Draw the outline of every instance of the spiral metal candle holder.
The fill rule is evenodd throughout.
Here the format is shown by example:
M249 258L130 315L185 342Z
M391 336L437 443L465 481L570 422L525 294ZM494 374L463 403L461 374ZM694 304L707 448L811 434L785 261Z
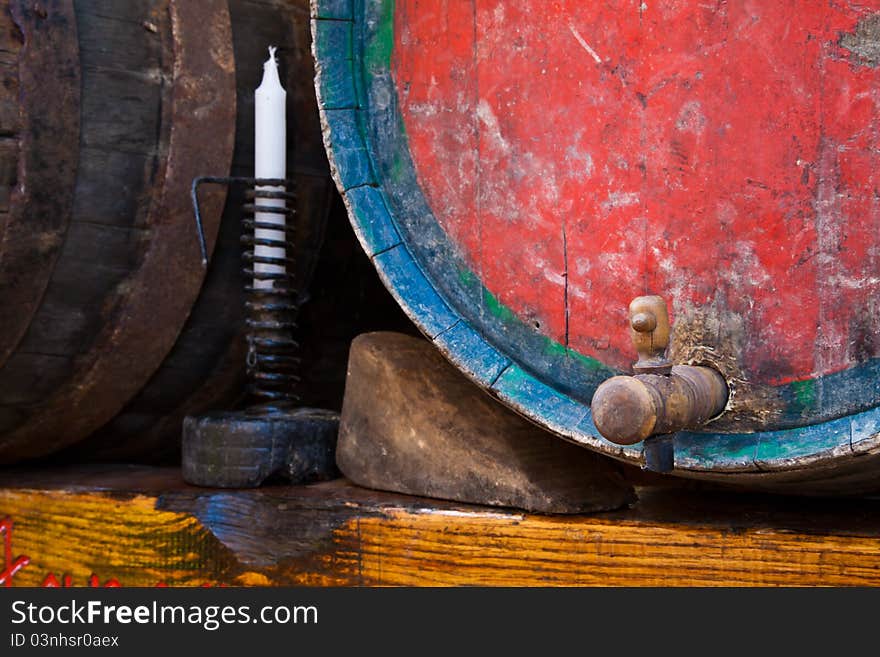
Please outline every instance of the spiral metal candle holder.
M247 185L246 201L242 206L241 237L245 300L245 319L247 348L246 369L248 380L247 391L250 398L259 403L288 406L298 401L294 389L299 380L297 373L300 360L297 355L299 346L293 336L298 308L294 277L294 226L296 196L294 192L267 190L260 187L288 187L289 182L281 179L263 179L240 177L200 177L193 180L192 193L203 263L207 264L207 252L198 200L198 186L206 183ZM256 246L283 248L286 254L283 258L255 254ZM277 214L285 216L285 225L256 220L257 213ZM278 207L261 204L260 199L284 199L287 207ZM283 239L255 235L261 229L265 231L283 232ZM257 264L281 266L285 271L278 272L261 270ZM259 286L256 282L268 282L268 286Z
M300 346L294 338L298 308L294 277L294 225L296 195L288 190L289 180L204 176L194 179L191 192L203 264L207 266L208 256L198 198L198 189L202 184L247 185L246 202L242 205L241 238L245 301L247 397L250 405L239 411L225 411L185 419L183 427L183 479L197 485L227 487L254 487L276 474L295 484L337 477L335 454L338 414L322 409L296 407ZM257 254L257 246L284 250L284 257ZM266 214L284 215L284 226L264 220ZM284 199L286 207L277 207L263 202L269 199Z

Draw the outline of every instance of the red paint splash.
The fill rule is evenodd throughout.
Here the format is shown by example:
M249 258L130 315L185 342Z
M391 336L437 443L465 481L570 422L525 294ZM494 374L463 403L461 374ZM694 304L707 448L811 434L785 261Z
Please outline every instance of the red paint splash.
M11 518L7 517L0 521L0 534L3 538L3 554L4 558L3 567L0 571L0 585L11 588L13 577L30 563L30 558L26 556L20 556L14 559L12 556L12 541L13 523Z
M30 564L32 558L22 555L13 559L12 555L13 527L13 520L9 517L5 517L0 523L0 534L3 538L3 567L0 571L0 585L11 588L14 576ZM43 580L40 586L44 588L69 588L75 586L72 577L68 574L63 574L59 580L55 573L50 572ZM98 575L93 573L88 579L86 585L91 588L120 588L123 586L118 579L112 577L102 583ZM162 580L154 585L158 588L167 588L168 584ZM203 583L200 588L211 588L215 586L209 583ZM225 588L224 583L218 586Z
M72 577L65 573L59 581L54 573L49 573L41 584L41 587L48 588L69 588L74 586L72 582ZM118 588L122 586L116 578L111 578L102 584L99 578L96 574L92 574L87 581L87 586L91 588Z

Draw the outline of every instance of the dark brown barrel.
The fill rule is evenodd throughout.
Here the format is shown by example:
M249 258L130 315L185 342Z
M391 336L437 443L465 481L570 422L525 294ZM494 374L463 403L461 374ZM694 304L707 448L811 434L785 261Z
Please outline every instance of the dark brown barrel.
M304 287L313 269L332 192L311 87L307 3L206 0L58 1L36 3L12 1L3 13L0 51L3 79L0 119L0 418L0 463L39 457L74 444L78 453L112 458L157 457L176 451L182 416L231 403L240 392L243 373L241 276L238 245L241 190L205 189L201 195L207 235L213 253L207 274L201 266L188 190L197 175L253 175L253 90L259 82L266 45L279 45L289 102L289 170L297 185L297 278Z

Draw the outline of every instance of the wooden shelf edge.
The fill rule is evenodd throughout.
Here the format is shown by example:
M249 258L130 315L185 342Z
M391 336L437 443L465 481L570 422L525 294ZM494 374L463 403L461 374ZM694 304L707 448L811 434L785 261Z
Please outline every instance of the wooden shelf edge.
M250 490L200 489L184 484L177 469L127 466L82 466L48 470L6 469L0 473L0 520L5 519L2 534L13 558L0 571L14 585L117 583L130 586L267 585L318 586L396 585L409 586L481 585L492 586L643 586L880 585L880 500L825 500L728 493L691 486L639 486L639 502L623 511L575 516L536 515L510 509L483 507L367 490L342 480L302 487L274 486ZM17 558L22 567L9 577Z

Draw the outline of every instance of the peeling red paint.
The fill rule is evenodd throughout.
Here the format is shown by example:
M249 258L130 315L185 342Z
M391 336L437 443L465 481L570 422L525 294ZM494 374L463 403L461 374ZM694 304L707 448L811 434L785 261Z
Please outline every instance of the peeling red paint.
M642 293L664 294L679 313L690 307L713 307L744 318L743 368L755 383L781 383L837 371L879 353L877 297L880 288L880 216L876 181L877 157L878 72L840 44L880 10L880 0L853 6L838 3L730 1L645 3L616 0L601 2L397 0L393 69L409 144L421 185L436 216L484 284L500 301L552 339L614 366L627 367L634 358L624 326L628 301Z

